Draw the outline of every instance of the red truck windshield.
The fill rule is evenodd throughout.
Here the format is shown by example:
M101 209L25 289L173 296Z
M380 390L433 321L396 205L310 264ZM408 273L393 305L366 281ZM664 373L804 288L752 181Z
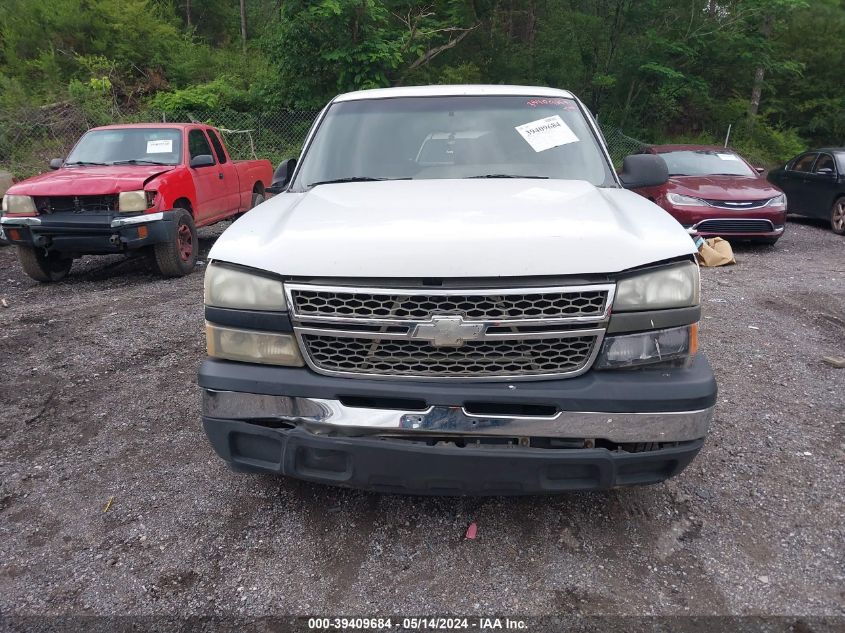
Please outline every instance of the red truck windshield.
M110 129L89 131L80 140L65 161L65 166L154 164L173 165L181 163L182 155L182 136L180 130L169 128L116 128Z

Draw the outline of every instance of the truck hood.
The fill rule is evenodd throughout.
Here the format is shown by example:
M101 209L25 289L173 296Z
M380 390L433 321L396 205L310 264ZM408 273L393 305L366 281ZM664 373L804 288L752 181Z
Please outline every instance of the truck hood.
M174 166L128 166L78 167L65 168L44 173L26 180L11 187L7 193L18 195L43 196L100 195L143 189L144 185L153 178L174 168Z
M410 278L431 277L501 277L611 273L695 252L692 240L670 215L640 195L621 189L599 189L584 181L505 179L360 182L317 186L305 193L282 193L252 210L227 229L213 247L208 257L289 276Z
M710 176L674 176L670 178L666 186L666 191L705 199L738 201L745 200L762 200L780 195L782 192L774 187L761 176L728 176L712 175Z

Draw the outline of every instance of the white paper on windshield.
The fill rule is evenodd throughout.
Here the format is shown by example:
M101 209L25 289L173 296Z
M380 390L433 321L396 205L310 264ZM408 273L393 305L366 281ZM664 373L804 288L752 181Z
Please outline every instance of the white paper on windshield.
M578 142L578 138L567 125L558 114L515 127L516 131L526 140L535 152L540 152L566 144Z
M739 159L736 155L723 153L717 153L717 155L721 160L732 161L738 161Z
M147 147L146 151L148 154L163 153L171 153L173 146L173 139L163 139L161 140L152 140L147 142Z

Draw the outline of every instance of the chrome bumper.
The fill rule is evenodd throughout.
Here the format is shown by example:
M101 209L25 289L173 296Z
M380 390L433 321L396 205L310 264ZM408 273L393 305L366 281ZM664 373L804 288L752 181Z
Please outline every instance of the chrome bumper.
M118 217L111 220L110 224L110 228L117 228L163 220L165 215L162 211L157 213L146 214L124 217ZM40 217L24 216L21 217L11 216L0 217L0 225L9 227L26 226L38 226L42 225L42 221Z
M342 436L416 434L451 434L471 436L488 436L605 439L614 443L645 442L678 442L700 439L706 435L713 415L713 408L682 412L618 413L561 411L552 416L486 416L471 414L461 407L433 406L419 411L349 407L336 400L266 395L204 389L202 399L203 416L211 418L259 422L280 422L303 428L317 434L337 434Z

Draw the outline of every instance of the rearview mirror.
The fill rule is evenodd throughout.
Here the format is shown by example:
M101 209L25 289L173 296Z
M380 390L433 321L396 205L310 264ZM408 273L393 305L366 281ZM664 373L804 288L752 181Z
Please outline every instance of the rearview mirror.
M197 168L211 166L215 164L214 158L210 155L198 155L194 157L190 160L190 168Z
M294 157L281 162L274 173L272 182L270 186L266 188L266 191L272 194L277 194L283 192L287 187L291 180L297 161Z
M623 186L628 189L658 186L668 182L668 169L664 160L657 155L645 154L637 154L624 157L622 170L619 174L619 178Z
M55 170L61 168L64 162L64 158L55 158L50 160L49 165L50 169Z

